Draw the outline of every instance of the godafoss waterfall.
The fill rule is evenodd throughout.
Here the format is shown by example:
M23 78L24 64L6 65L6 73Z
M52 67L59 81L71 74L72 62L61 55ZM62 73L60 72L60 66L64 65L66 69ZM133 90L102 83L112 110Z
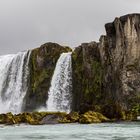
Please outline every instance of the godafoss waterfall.
M54 71L53 78L52 76L51 86L49 90L47 104L47 110L50 111L55 111L70 112L71 108L72 96L72 75L71 52L69 53L62 53L60 57L57 62L56 67Z
M30 52L28 51L26 52L21 52L17 54L0 56L0 113L5 113L10 112L15 113L19 113L23 110L22 109L23 100L26 94L28 86L28 79L29 71L28 66L29 62Z
M101 35L99 42L82 43L72 51L72 49L66 46L62 46L56 43L46 43L30 51L21 52L13 55L6 55L0 56L0 140L17 140L27 140L40 139L44 140L48 139L59 140L86 140L84 139L91 140L139 140L140 138L140 14L131 14L117 18L112 22L105 25L106 35Z
M0 66L1 64L0 71L0 79L1 77L0 86L0 113L5 113L9 112L16 113L16 114L22 112L22 106L28 89L29 71L29 67L30 51L26 51L28 52L21 52L17 54L0 56ZM52 77L51 85L48 94L48 98L46 102L46 109L47 111L51 111L70 112L71 108L72 96L72 81L71 52L67 53L62 53L59 58L55 68L54 73Z

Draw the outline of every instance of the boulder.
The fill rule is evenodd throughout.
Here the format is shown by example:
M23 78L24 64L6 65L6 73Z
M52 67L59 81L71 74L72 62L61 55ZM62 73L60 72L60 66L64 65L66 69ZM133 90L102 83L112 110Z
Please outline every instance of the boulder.
M18 123L17 122L14 117L14 115L10 112L6 114L0 114L0 124L5 124L10 125Z
M109 120L109 119L105 117L105 116L100 113L91 111L89 111L85 113L80 116L79 123L87 124L90 123L95 123L108 122Z
M71 113L66 115L63 117L59 119L59 123L74 123L79 122L79 118L80 116L78 112L71 112Z
M40 124L58 124L60 119L60 116L59 116L55 114L50 114L52 115L48 115L43 118L40 122Z

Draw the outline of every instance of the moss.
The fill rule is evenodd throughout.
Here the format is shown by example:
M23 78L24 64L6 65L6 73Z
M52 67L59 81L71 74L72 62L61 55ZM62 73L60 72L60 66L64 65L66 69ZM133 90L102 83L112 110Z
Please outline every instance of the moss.
M17 122L14 117L14 115L10 112L6 114L0 114L0 123L2 124L6 124L11 125L12 124L16 124Z
M55 115L59 117L60 118L66 118L67 115L69 115L64 112L25 112L23 113L22 113L14 115L11 113L4 114L0 114L0 124L6 124L11 125L15 124L26 123L32 125L39 125L43 124L40 122L44 119L43 118L49 115Z
M7 116L6 120L6 124L10 124L8 125L12 124L16 124L17 122L14 117L14 115L10 112L11 113L7 113L6 116Z
M77 48L75 50L72 54L72 59L73 77L73 91L74 105L73 107L75 111L81 110L79 111L82 113L83 113L89 110L93 110L96 108L93 106L99 105L101 101L102 95L101 93L103 80L103 72L98 50L96 44L91 44L93 45L87 44L84 45L86 46L80 46Z
M24 114L25 123L27 123L31 125L36 125L40 124L38 118L35 119L32 113L24 113L23 116Z
M45 78L46 79L49 78L49 74L48 70L44 69L43 69L41 73L36 76L36 79L32 88L33 88L33 92L34 91L39 87L39 84L43 82Z
M75 112L71 112L71 113L66 115L62 117L63 118L58 121L61 123L72 123L79 122L79 117L80 117L79 113Z
M109 121L109 119L105 117L105 116L100 113L91 111L89 111L85 113L80 116L79 122L82 123L88 124L89 123L98 123L105 122Z
M132 109L132 112L137 114L138 116L140 113L140 104L135 105Z
M71 123L71 121L66 117L64 117L58 120L60 121L57 122L62 123Z
M65 48L67 52L72 52L72 49L68 46L64 46L64 48Z

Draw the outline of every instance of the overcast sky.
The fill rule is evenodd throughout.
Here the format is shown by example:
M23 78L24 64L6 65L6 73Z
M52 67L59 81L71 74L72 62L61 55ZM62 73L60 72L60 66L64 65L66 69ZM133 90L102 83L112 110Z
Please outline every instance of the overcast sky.
M140 13L140 0L0 0L0 54L16 53L16 52L29 49L38 47L42 44L48 42L56 42L62 45L66 45L74 47L79 45L83 42L98 41L100 35L105 34L104 24L113 21L115 17L130 13Z

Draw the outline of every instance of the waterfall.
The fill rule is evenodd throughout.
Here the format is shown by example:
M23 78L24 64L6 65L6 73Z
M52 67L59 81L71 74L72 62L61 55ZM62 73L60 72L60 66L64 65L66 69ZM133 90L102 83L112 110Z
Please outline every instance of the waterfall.
M46 102L47 106L47 111L55 111L70 112L71 106L72 96L71 98L72 86L72 76L71 59L71 52L67 53L62 53L60 57L57 62L52 79L51 84L51 86L48 93L48 101Z
M12 112L13 113L19 113L23 110L22 109L23 100L25 96L27 91L28 77L29 71L28 67L30 55L30 51L26 51L28 52L21 52L17 54L0 56L0 113Z

